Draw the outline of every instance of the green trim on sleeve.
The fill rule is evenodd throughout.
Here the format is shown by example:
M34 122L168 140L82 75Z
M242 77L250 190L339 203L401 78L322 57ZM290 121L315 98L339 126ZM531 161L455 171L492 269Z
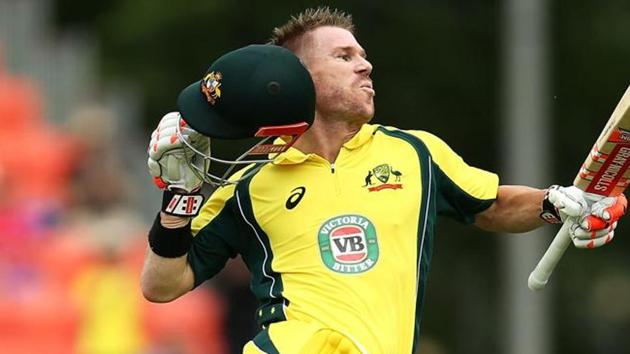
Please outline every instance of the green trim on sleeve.
M219 214L209 223L202 228L193 239L192 247L188 253L188 261L194 273L194 286L196 287L219 272L224 266L228 259L235 257L240 247L237 241L239 233L237 222L233 210L234 199L230 198Z
M437 164L434 164L434 168L438 192L436 196L437 200L437 214L451 217L465 224L472 224L475 219L475 215L491 206L495 199L479 199L474 197L467 193L448 177Z

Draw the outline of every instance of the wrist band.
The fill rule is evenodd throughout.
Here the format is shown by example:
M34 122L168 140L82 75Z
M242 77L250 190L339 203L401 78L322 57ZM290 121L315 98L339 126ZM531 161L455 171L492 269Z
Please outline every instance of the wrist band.
M203 194L181 194L168 190L164 190L161 211L170 215L178 216L193 217L197 215L203 205L204 199Z
M542 210L539 217L548 223L553 224L557 224L562 223L561 218L557 210L553 204L548 200L549 189L546 189L541 208ZM550 189L556 187L558 186L551 186Z
M162 226L159 212L149 232L148 237L149 246L153 252L159 256L167 258L176 258L187 254L191 247L193 239L190 222L185 226L172 229Z

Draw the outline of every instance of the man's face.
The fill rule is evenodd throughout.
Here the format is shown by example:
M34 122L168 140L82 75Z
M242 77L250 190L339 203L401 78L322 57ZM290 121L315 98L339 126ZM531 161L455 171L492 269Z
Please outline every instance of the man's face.
M365 122L369 121L374 116L374 97L375 93L370 76L373 67L366 59L366 53L350 32L342 28L326 26L318 28L304 35L302 46L298 49L296 54L300 57L309 71L314 82L317 96L316 110L322 117Z

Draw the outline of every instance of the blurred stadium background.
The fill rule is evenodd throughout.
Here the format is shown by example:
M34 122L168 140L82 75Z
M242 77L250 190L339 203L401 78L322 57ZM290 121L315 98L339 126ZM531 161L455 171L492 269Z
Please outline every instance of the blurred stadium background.
M272 28L306 7L328 4L351 12L359 29L358 37L374 66L378 123L427 130L441 136L470 163L500 173L506 182L542 186L571 183L578 167L630 80L630 2L624 0L488 1L288 1L218 0L210 1L116 0L97 2L62 0L0 0L0 186L0 353L238 353L242 345L256 330L252 319L256 304L248 293L248 276L239 262L233 262L216 280L170 304L156 305L142 300L138 284L146 231L161 198L145 171L145 147L150 131L162 115L174 109L176 96L185 85L198 79L215 57L243 45L265 42ZM619 227L613 245L593 251L569 250L544 294L530 294L526 287L527 275L556 231L551 226L536 234L513 237L488 234L444 220L439 225L424 316L422 354L529 353L629 353L630 342L630 227L627 220ZM213 150L226 156L239 151L239 144L217 142ZM511 144L520 139L525 146Z

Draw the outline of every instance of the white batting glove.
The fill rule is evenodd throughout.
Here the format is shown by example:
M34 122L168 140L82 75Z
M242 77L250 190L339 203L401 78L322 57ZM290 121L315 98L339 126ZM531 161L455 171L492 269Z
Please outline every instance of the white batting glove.
M588 194L575 187L569 187L551 186L548 191L547 198L555 208L556 212L563 222L571 222L572 224L569 229L569 233L575 246L579 248L596 248L611 242L614 236L614 231L617 225L617 220L626 213L627 200L623 194L616 197L599 198L591 194Z
M611 242L614 237L614 231L617 226L617 221L625 214L627 207L627 198L622 194L616 197L606 197L592 204L590 208L590 214L580 219L579 227L571 226L576 230L569 233L574 235L573 241L577 248L596 248Z
M170 112L161 119L157 127L153 132L147 151L149 156L147 161L149 172L153 177L155 183L159 188L171 190L181 189L189 193L197 191L201 188L203 181L197 171L193 171L191 164L197 166L203 171L205 171L203 158L196 154L189 148L184 143L176 133L177 129L181 130L181 137L198 150L209 155L210 146L208 138L190 128L180 116L179 112Z
M574 186L568 187L562 187L554 184L553 186L549 187L547 197L549 201L555 208L562 222L564 222L570 217L577 218L585 214L589 211L589 205L585 197L585 193L581 190Z

